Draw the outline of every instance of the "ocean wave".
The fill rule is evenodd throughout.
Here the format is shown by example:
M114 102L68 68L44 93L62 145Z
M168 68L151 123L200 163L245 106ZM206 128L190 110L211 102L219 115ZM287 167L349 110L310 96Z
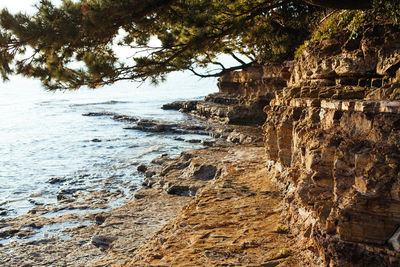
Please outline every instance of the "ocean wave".
M103 105L109 105L122 104L133 103L130 101L123 101L109 100L111 101L100 102L88 103L77 104L73 104L69 105L72 107L81 106L86 106Z

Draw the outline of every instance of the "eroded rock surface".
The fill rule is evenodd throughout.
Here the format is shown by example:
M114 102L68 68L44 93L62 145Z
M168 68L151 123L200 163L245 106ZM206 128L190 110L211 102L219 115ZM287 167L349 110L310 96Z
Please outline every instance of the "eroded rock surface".
M370 25L364 29L363 33L356 39L350 39L346 36L338 36L334 38L325 39L318 43L310 43L302 54L295 62L289 84L290 90L285 90L286 96L306 98L306 97L317 98L386 100L400 100L400 94L399 84L400 80L400 26L388 25Z
M32 212L14 219L4 219L0 221L0 238L18 237L18 242L11 242L0 247L0 266L109 266L113 264L119 265L127 262L134 251L142 246L167 223L178 216L183 207L188 204L203 186L223 178L226 173L226 163L235 164L252 160L252 151L263 151L262 144L258 142L258 148L248 148L247 154L239 147L234 147L227 142L225 146L212 147L184 152L178 158L170 158L167 154L153 160L151 164L146 167L146 173L151 170L155 173L145 180L143 188L136 192L132 198L125 200L125 205L111 210L103 210L108 202L120 198L119 192L92 192L85 194L78 192L65 192L64 198L60 199L55 211L52 206L39 206Z
M133 258L129 261L129 266L290 266L302 266L298 260L299 251L295 245L295 239L284 230L279 223L283 203L278 190L267 176L268 171L266 167L264 149L256 146L229 147L225 152L218 151L217 155L225 171L221 177L207 184L183 210L181 214L164 227L144 246L133 253Z
M397 93L400 87L399 73L400 63L399 27L390 25L379 25L368 28L358 40L327 39L308 46L295 63L289 85L281 90L265 109L267 119L264 125L264 138L270 174L284 193L286 220L293 234L298 235L300 246L306 248L303 254L305 262L323 266L396 266L400 264L400 254L398 250L398 229L400 225L400 172L400 106Z
M66 191L56 207L41 205L27 214L14 219L0 219L0 238L8 238L19 237L13 242L0 246L0 266L87 266L91 265L107 266L125 259L135 250L146 243L162 226L175 217L197 191L212 179L217 179L223 173L219 165L219 158L227 154L228 148L221 147L201 150L189 151L183 153L180 157L172 159L165 155L153 161L155 165L149 168L159 167L152 178L154 182L149 186L144 187L136 193L132 199L127 199L124 206L111 210L105 210L108 203L121 197L122 192L95 191L84 194L76 192L71 195ZM191 194L179 194L170 192L170 188L176 186L192 192ZM101 260L101 265L96 263Z
M361 248L366 255L374 255L366 259L363 264L374 262L389 263L395 259L400 260L400 255L386 244L400 225L399 187L400 155L399 131L400 113L380 112L379 104L384 107L388 102L374 102L375 108L367 108L370 102L356 101L334 101L330 102L317 100L309 101L298 99L287 106L275 105L265 108L270 116L264 125L267 156L271 161L271 170L277 182L286 193L288 222L295 232L304 234L304 242L315 240L321 256L326 257L325 262L336 265L349 264L353 266L360 261L351 252L363 254L357 249ZM344 250L341 246L349 248ZM355 107L349 110L349 106Z

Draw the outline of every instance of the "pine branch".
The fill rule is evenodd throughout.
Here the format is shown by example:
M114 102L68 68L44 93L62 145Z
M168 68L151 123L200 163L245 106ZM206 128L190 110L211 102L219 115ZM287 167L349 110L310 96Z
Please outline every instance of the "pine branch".
M188 70L192 72L195 75L199 77L204 78L219 77L224 74L232 71L241 70L252 65L254 63L245 63L245 64L232 67L227 68L219 72L214 73L210 74L202 74L195 71L193 67L188 68Z

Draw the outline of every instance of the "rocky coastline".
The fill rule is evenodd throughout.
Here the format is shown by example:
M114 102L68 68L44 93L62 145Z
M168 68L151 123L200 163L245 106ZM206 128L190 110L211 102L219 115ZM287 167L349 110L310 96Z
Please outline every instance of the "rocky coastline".
M0 265L42 265L145 266L400 266L400 101L400 28L392 25L371 25L357 39L329 38L308 45L296 60L279 64L255 65L239 72L230 72L219 78L219 92L199 101L178 102L165 105L163 109L176 109L216 124L195 127L175 124L168 125L155 121L141 121L134 118L113 117L132 121L131 129L153 132L162 131L193 131L206 133L220 140L204 144L206 148L185 152L172 160L167 154L155 159L148 165L137 166L144 178L143 186L125 205L111 211L67 215L50 220L91 221L90 225L81 225L64 231L70 238L50 237L24 244L13 243L0 247ZM17 221L0 220L0 236L29 234L24 230L46 226L39 210ZM92 196L91 199L100 199L105 196Z
M133 252L143 245L168 222L176 217L180 212L209 181L217 179L225 173L225 168L220 161L231 153L232 145L227 144L226 146L213 147L184 152L180 157L173 159L163 156L154 160L151 166L147 166L148 171L152 171L152 175L144 180L142 188L135 193L133 198L125 201L125 205L106 212L96 211L85 208L82 214L75 213L48 218L40 215L40 211L22 216L16 219L2 220L0 233L3 238L7 235L28 236L36 229L51 227L51 225L70 222L70 226L63 230L61 235L53 235L49 234L31 241L13 242L0 248L0 262L2 266L109 266L113 264L123 264L128 261ZM107 195L96 195L82 196L70 204L70 207L79 205L78 200L93 203L95 199L105 199ZM91 203L91 209L100 206ZM257 148L263 150L260 143Z
M139 165L136 170L143 175L143 181L139 188L132 186L127 192L119 190L111 192L107 190L82 192L71 190L64 190L57 195L57 206L40 204L27 214L14 218L0 220L0 237L11 241L0 246L0 265L5 266L109 266L113 264L123 264L128 262L132 253L146 243L161 228L179 214L183 207L187 205L206 184L224 175L226 169L220 160L229 154L231 149L239 144L255 146L262 149L262 132L261 127L250 126L224 125L198 121L191 124L175 124L154 120L145 120L134 117L111 113L88 113L83 116L107 116L114 120L125 122L127 130L136 130L152 133L176 134L182 142L198 143L200 140L190 138L191 135L209 135L212 139L203 142L204 149L183 152L179 157L171 158L166 153L152 160L149 165ZM109 204L122 201L122 206L110 209ZM49 184L63 183L62 178L49 180ZM235 159L242 162L247 159Z
M265 210L263 219L247 221L245 213L258 205L253 203L241 208L234 205L228 195L226 200L218 198L232 178L239 183L245 178L247 187L252 188L251 171L237 175L228 171L226 176L209 185L187 206L176 220L169 223L144 246L133 254L131 264L156 265L239 266L248 265L271 266L398 266L400 262L400 247L399 230L400 225L399 190L400 151L399 136L400 105L398 91L400 87L400 30L398 26L388 25L369 25L358 38L350 40L341 36L309 44L295 61L255 67L220 77L220 92L200 102L174 103L181 111L229 124L237 124L237 118L243 118L249 124L255 123L256 114L250 115L253 105L259 99L251 92L257 92L264 104L265 120L263 125L265 153L262 165L254 164L265 171L257 180L260 187L272 183L281 199L277 218L273 219L275 225L282 224L277 232L286 234L283 243L290 248L276 261L269 253L279 246L271 235L271 228L259 227L271 219ZM238 246L238 241L252 233L246 226L256 228L256 241L250 241L251 250L246 245ZM253 191L251 195L260 197L257 202L267 206L273 203L268 197ZM240 204L243 198L238 187L232 197ZM232 226L242 222L249 222L238 229ZM269 83L271 72L274 86ZM246 233L240 234L240 229L245 229ZM225 94L227 101L220 100ZM238 219L233 214L240 214ZM218 216L218 223L213 219Z

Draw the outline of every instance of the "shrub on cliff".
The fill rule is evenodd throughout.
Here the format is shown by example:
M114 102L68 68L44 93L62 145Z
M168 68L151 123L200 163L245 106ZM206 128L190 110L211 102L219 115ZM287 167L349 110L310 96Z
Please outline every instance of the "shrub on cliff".
M295 53L295 57L299 56L307 45L309 43L319 42L324 39L331 38L336 38L355 39L362 35L366 28L376 24L400 24L400 4L398 0L383 1L381 0L375 0L372 4L372 8L367 10L332 10L327 14L321 13L319 18L320 22L315 24L312 32L308 40L298 47Z
M379 16L381 16L381 19L385 20L390 23L393 23L400 24L400 1L398 0L375 0L373 4L373 6L375 13Z

